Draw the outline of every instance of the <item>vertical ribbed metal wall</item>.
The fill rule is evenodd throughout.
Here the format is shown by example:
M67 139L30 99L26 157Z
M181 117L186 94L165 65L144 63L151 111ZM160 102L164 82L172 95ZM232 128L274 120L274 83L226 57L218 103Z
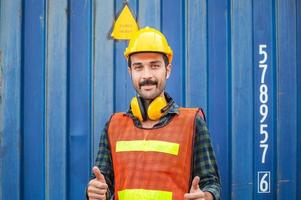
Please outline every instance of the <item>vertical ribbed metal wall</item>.
M177 103L184 106L205 108L212 140L218 161L222 182L222 199L301 199L301 30L301 2L297 0L229 0L129 0L129 6L137 17L140 27L151 26L160 29L166 36L174 52L172 75L168 81L167 90ZM124 1L92 0L0 0L0 195L0 199L85 199L84 191L89 178L96 154L101 130L111 114L116 111L125 111L134 93L123 52L127 45L127 41L114 41L108 38L115 16L122 7Z

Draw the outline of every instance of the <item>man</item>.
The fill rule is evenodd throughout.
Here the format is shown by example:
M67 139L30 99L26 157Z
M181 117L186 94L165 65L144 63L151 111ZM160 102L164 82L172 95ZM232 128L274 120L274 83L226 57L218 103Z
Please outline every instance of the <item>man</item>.
M180 200L184 199L203 200L219 199L221 187L215 158L203 113L200 109L179 108L165 91L166 81L171 73L171 64L173 53L162 33L152 28L146 27L134 34L124 54L128 62L128 71L137 94L131 101L130 108L127 113L117 113L113 114L101 135L98 155L96 160L96 164L93 168L93 176L87 187L87 197L91 199L140 200Z

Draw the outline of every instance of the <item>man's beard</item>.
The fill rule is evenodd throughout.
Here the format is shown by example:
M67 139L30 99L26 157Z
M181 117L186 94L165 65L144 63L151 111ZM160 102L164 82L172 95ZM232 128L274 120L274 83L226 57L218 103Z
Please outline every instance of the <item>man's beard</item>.
M151 101L160 95L164 89L163 87L162 91L160 88L157 87L159 87L158 82L157 80L146 79L146 80L141 81L138 85L138 89L137 87L136 91L139 95L141 97L145 100L149 100ZM141 87L144 86L151 86L154 85L156 86L155 92L150 95L146 95L143 91L142 93ZM159 89L161 91L156 91Z

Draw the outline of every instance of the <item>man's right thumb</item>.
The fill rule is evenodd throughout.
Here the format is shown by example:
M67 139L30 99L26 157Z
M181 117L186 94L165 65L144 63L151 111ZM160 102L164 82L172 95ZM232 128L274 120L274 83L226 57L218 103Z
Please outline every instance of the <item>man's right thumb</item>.
M105 179L100 170L97 166L94 166L92 170L95 176L98 181L105 182Z
M196 192L200 190L199 185L200 178L197 176L195 176L192 182L191 189L190 188L190 193L192 193Z

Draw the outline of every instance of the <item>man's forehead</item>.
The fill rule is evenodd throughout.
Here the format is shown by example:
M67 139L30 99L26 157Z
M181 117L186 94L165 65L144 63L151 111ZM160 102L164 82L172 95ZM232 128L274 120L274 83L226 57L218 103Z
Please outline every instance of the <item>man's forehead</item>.
M136 53L132 55L131 54L131 59L132 63L139 62L143 62L141 61L148 62L156 62L154 61L160 62L164 61L163 56L161 53L151 52L144 52L142 53Z

